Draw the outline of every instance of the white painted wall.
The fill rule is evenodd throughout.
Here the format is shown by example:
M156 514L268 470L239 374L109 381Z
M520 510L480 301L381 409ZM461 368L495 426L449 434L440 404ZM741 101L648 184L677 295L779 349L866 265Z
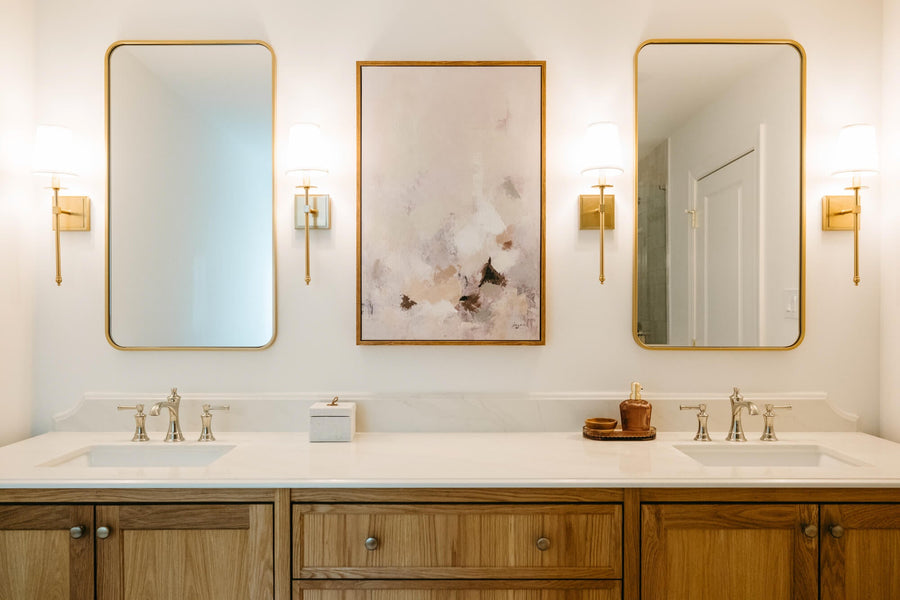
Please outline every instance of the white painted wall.
M897 393L900 388L900 339L900 105L900 0L884 0L884 41L881 146L881 186L884 202L881 222L882 244L881 361L881 434L895 441L900 441L900 398Z
M28 437L31 429L32 396L33 276L32 241L38 237L49 243L49 196L36 197L36 178L31 173L31 149L35 126L33 117L34 81L34 10L30 0L5 0L0 21L0 445ZM45 218L41 221L35 221L37 205L41 200ZM48 278L55 276L47 270Z
M640 379L648 391L729 393L733 384L751 392L825 390L842 409L860 413L864 430L878 431L879 387L879 236L874 226L862 238L863 284L852 287L850 239L820 232L819 198L843 186L827 176L827 144L846 121L880 119L881 0L636 1L570 0L554 3L518 0L435 2L419 0L320 2L226 0L38 1L36 118L70 125L83 141L86 165L74 191L95 198L94 232L66 240L63 288L57 290L51 277L37 278L36 295L34 431L48 430L51 415L74 404L85 391L164 392L173 384L188 392L370 391L513 392L627 390L629 380ZM784 37L799 40L808 52L808 331L805 343L792 352L654 352L639 348L631 337L633 196L632 168L616 180L618 228L607 237L607 283L597 282L597 234L577 230L577 195L591 190L579 176L578 149L586 123L603 118L620 122L627 154L633 147L632 57L637 44L650 37ZM334 228L313 233L313 285L303 285L303 234L293 231L292 182L279 174L277 215L279 336L272 349L261 352L121 352L109 347L104 337L104 206L103 55L115 39L261 38L271 43L278 55L278 146L282 157L291 122L317 120L332 145L331 175L319 184L334 199ZM547 61L547 345L543 347L361 347L355 346L355 61L363 59L543 59ZM50 244L37 244L37 274L52 272ZM876 201L866 208L875 224L879 213Z

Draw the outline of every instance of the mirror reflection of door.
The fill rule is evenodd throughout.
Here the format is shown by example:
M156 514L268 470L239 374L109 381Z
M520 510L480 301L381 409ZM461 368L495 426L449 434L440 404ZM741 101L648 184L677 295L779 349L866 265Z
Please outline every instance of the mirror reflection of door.
M694 189L694 213L689 214L685 225L691 229L693 262L691 270L694 279L691 302L693 338L699 346L743 346L759 344L759 267L760 259L759 216L760 206L758 193L756 151L751 151L697 179Z
M802 339L803 271L803 142L805 57L799 45L788 41L652 40L641 45L636 55L636 220L633 333L637 341L648 348L792 348Z

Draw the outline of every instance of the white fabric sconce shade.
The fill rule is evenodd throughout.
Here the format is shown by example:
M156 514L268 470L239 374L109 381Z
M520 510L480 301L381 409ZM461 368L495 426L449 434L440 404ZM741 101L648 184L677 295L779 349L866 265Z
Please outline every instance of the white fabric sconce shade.
M854 175L877 174L879 161L875 130L874 126L867 124L854 124L843 127L840 131L834 161L833 175L840 175L849 174Z
M74 160L75 156L72 131L65 127L53 126L38 126L36 132L33 163L33 171L38 174L61 175L75 176Z
M297 123L290 128L287 167L286 174L295 173L308 174L313 173L324 174L328 172L324 162L321 132L319 126L313 123Z
M594 122L587 127L584 140L584 157L586 166L580 173L589 174L600 176L618 175L624 171L619 131L617 125L611 122Z

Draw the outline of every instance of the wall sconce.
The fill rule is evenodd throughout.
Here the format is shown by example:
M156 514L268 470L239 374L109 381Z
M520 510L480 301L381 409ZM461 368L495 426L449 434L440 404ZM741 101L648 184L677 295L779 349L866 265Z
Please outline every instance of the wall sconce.
M857 287L860 281L859 270L859 221L861 210L859 190L867 188L861 184L861 175L873 175L878 173L878 153L874 126L866 124L852 124L842 128L838 138L833 175L852 175L851 185L844 189L853 190L853 196L825 196L822 200L822 212L823 220L822 227L824 231L841 231L852 230L854 234L854 283Z
M299 123L291 127L289 136L288 167L286 174L301 173L301 184L296 187L304 189L302 210L306 252L305 265L305 281L308 286L310 282L310 270L309 229L330 229L330 197L326 195L309 196L309 189L317 186L311 185L311 177L313 173L325 175L329 171L324 167L320 127L313 123ZM300 196L295 195L295 229L299 229L301 208L299 201Z
M605 281L604 266L604 230L615 228L614 195L605 195L605 190L613 186L607 183L607 177L623 173L621 147L617 125L610 122L597 122L589 125L585 135L585 156L588 166L581 171L582 174L591 174L598 177L598 183L592 186L601 190L599 195L580 195L580 230L600 229L600 269L599 280L602 285Z
M90 198L85 196L58 196L61 188L60 180L62 176L77 176L73 167L75 154L71 130L63 127L51 126L39 126L36 132L33 168L35 174L52 176L50 187L53 191L52 218L52 227L55 233L56 275L56 282L59 287L62 283L60 252L60 231L90 231Z

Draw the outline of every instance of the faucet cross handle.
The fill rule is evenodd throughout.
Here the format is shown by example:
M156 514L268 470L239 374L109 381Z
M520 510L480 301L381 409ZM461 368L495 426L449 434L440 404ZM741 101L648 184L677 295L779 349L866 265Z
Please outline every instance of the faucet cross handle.
M785 405L775 406L777 405L767 403L765 406L765 412L763 413L764 421L764 429L760 439L762 441L778 441L774 430L774 420L776 415L775 410L788 410L792 409L792 405Z
M198 441L202 442L215 441L216 439L213 434L211 427L212 416L211 411L230 411L230 405L212 406L209 404L202 404L201 425L201 432Z
M133 437L131 441L136 442L141 442L149 440L146 430L145 421L147 415L143 412L144 404L138 403L132 406L117 405L117 410L135 410L136 412L134 416L135 422L135 429Z
M704 403L699 403L701 404L691 406L687 405L680 405L680 410L698 410L697 416L698 422L698 427L697 432L693 438L694 441L711 441L708 431L708 421L709 415L706 410L708 406Z

